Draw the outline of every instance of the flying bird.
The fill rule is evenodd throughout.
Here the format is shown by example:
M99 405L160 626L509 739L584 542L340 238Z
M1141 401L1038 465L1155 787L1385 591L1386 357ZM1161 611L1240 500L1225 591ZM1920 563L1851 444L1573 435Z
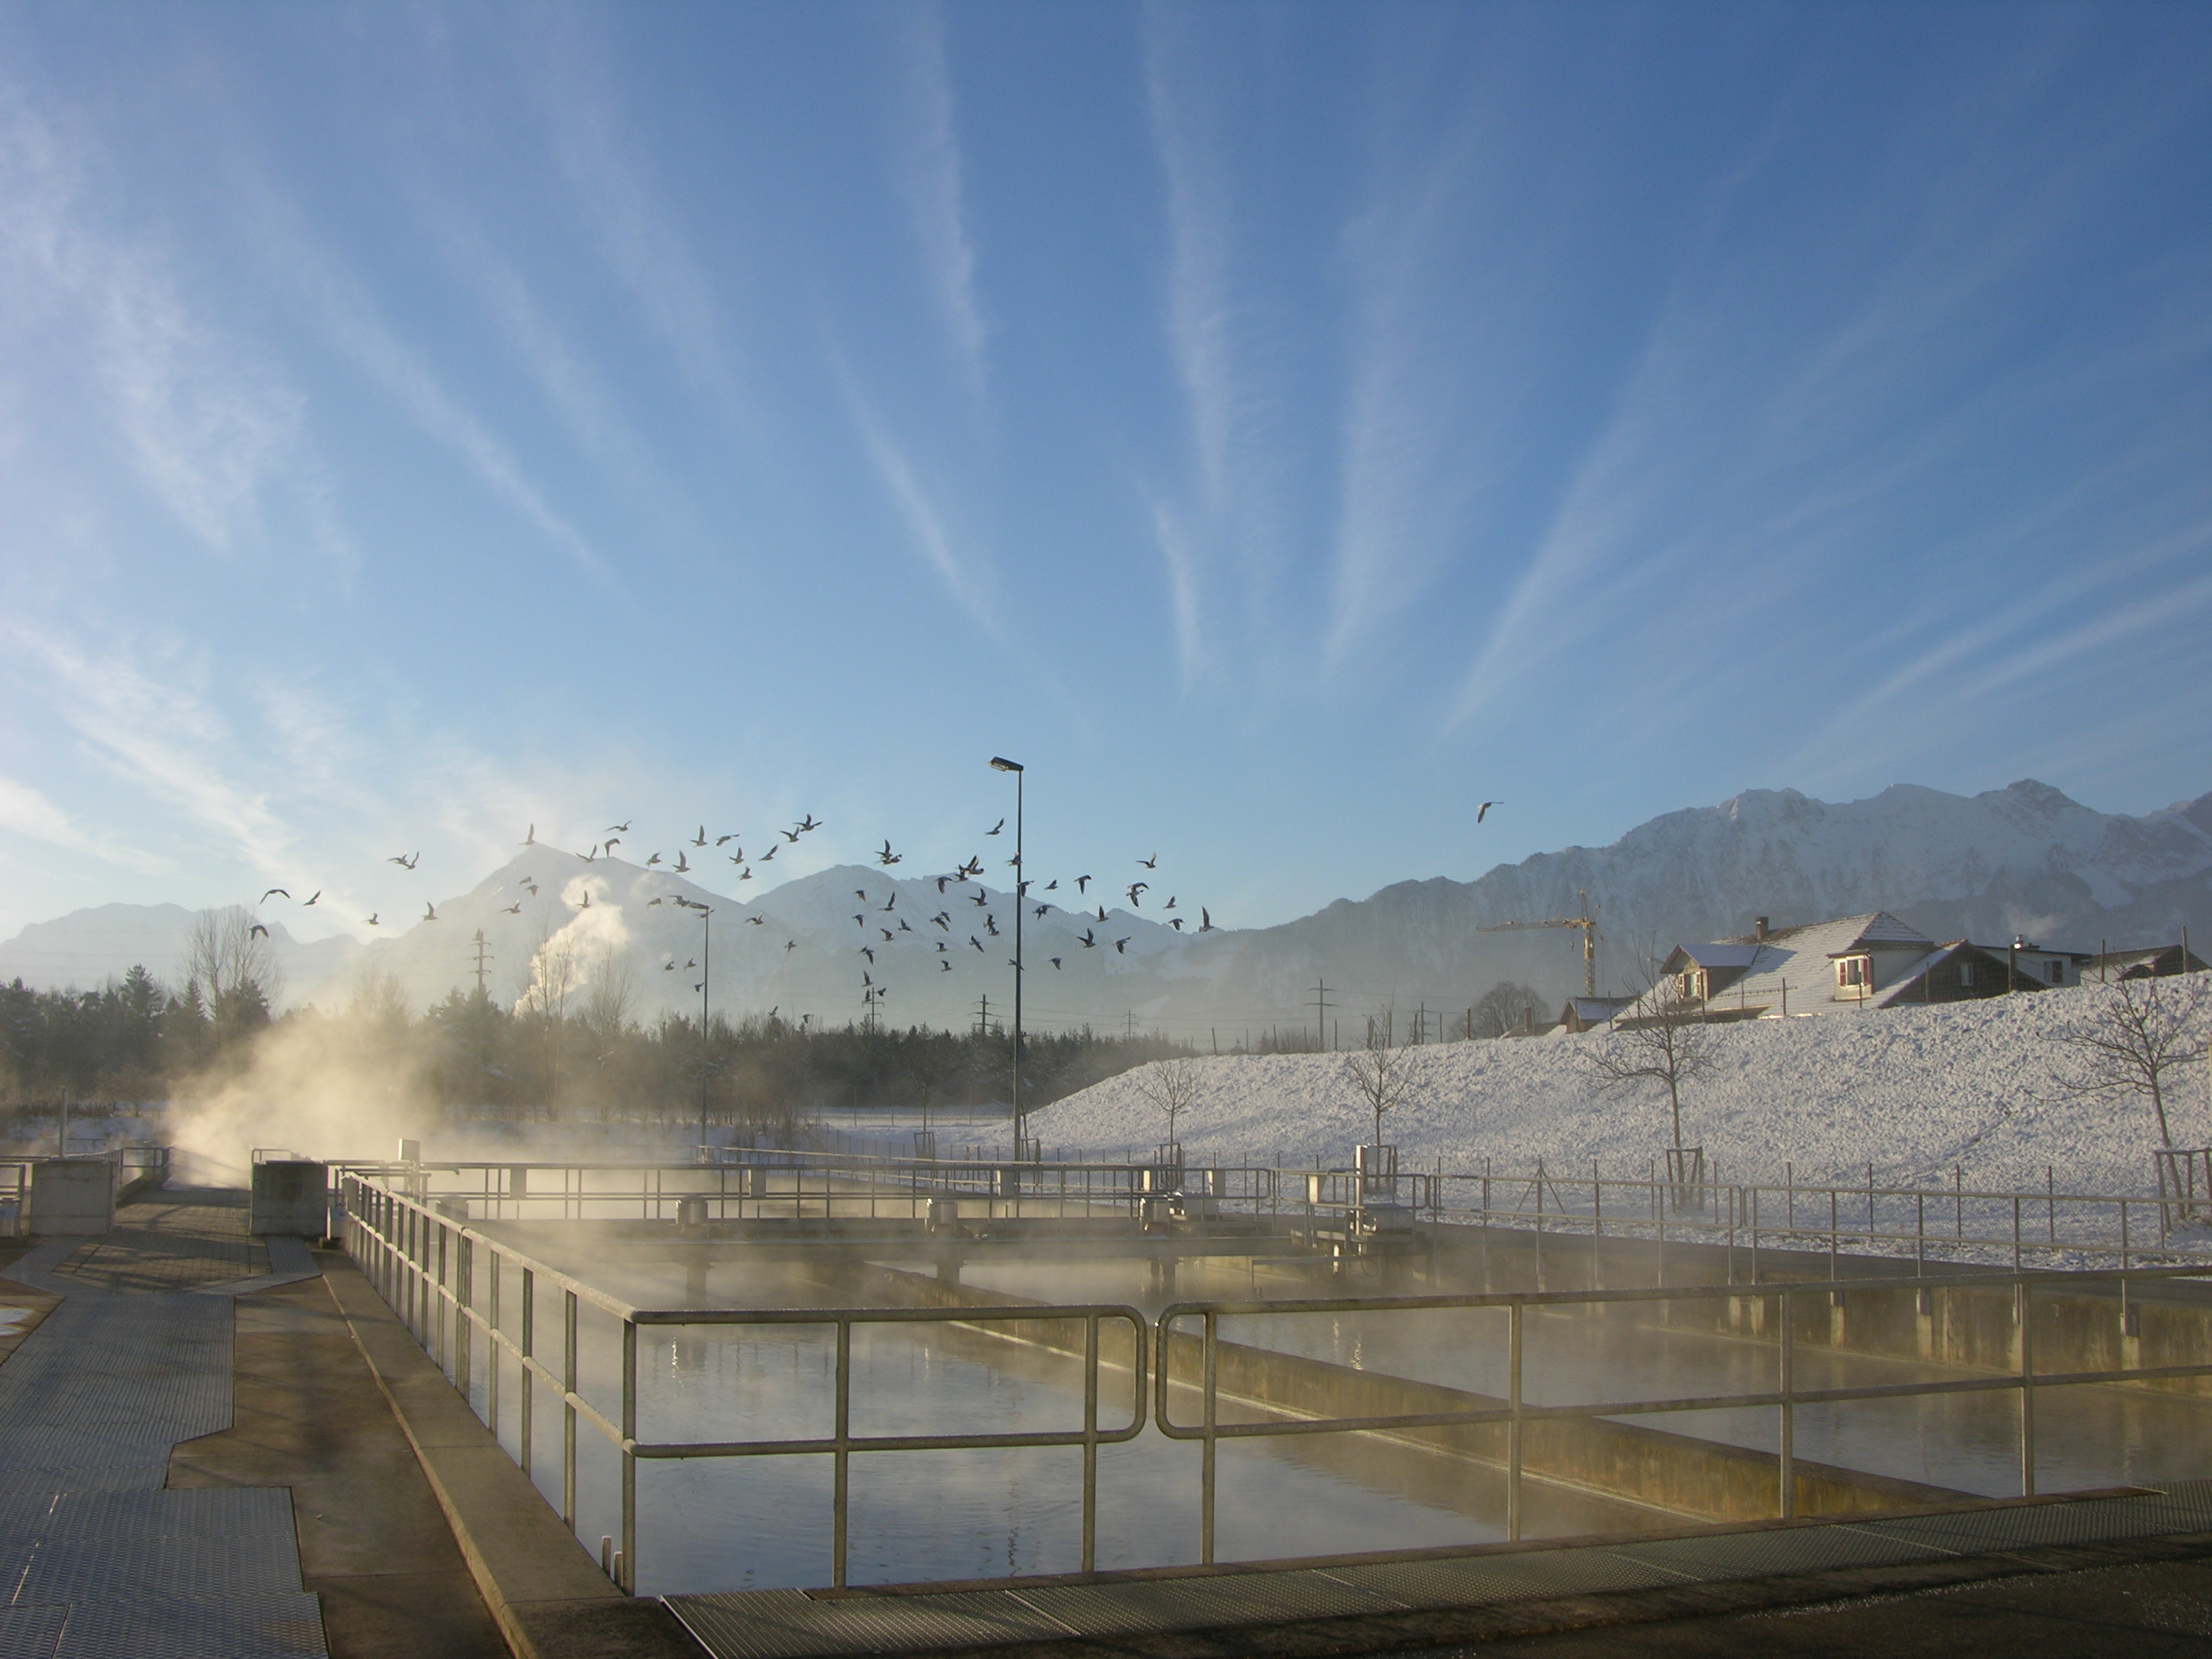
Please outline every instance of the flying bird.
M595 843L589 854L577 855L586 862L595 861L600 852L600 847Z
M855 889L854 895L857 899L864 902L867 902L867 896L865 889Z
M523 907L519 902L511 907L506 907L502 913L513 915L520 915Z
M1127 890L1132 908L1140 908L1139 896L1143 891L1149 890L1149 884L1141 881L1132 884Z
M651 854L646 862L646 867L649 868L659 865L662 861L661 856L657 851Z
M971 856L969 860L959 868L958 876L963 879L979 878L983 867L981 861L979 857Z
M811 813L805 815L802 820L796 827L797 830L802 834L823 827L821 822L814 819Z
M426 913L423 921L434 921L438 919L434 909L434 906L426 902Z
M989 836L996 836L1001 833L1005 821L1003 816L992 829L985 833Z
M863 945L860 949L860 952L866 957L872 964L875 962L875 954L872 946Z
M1176 908L1176 897L1172 895L1164 906L1163 909L1171 910Z
M718 848L736 838L735 832L721 836L716 838L714 845Z
M693 841L690 844L696 848L703 848L708 844L703 824L701 824Z
M1129 939L1127 935L1115 941L1117 954L1125 954L1125 947Z
M785 948L787 953L797 948L795 940L787 940Z
M1087 893L1087 882L1094 878L1088 875L1085 875L1075 878L1079 894Z
M1214 930L1210 920L1210 911L1201 906L1201 925L1199 931L1202 933Z
M949 913L942 912L928 919L939 927L941 930L949 932Z
M996 927L994 915L987 913L986 923L988 933L994 937L998 936L1000 931Z
M866 927L865 915L861 914L855 914L853 918L858 925Z
M1156 853L1147 859L1137 860L1139 865L1148 870L1156 869L1158 854Z
M984 948L979 940L971 935L969 941L973 947L980 952L983 951Z
M1184 919L1180 916L1173 919L1170 925L1179 933L1183 929Z
M772 842L758 861L765 862L772 860L780 850L780 847L776 844Z
M265 902L266 898L273 895L281 895L289 899L291 896L287 890L279 887L267 890L256 902Z
M1059 882L1055 878L1048 884L1044 890L1048 891L1057 890Z
M888 944L895 941L895 933L890 930L879 927L878 931L882 933L884 941Z
M1047 915L1050 906L1043 904L1040 904L1033 908L1033 915L1037 918L1042 918Z
M259 936L264 939L270 937L269 931L266 927L257 922L249 928L249 937Z
M391 862L404 868L412 869L414 865L409 855L398 855L387 859L386 862ZM419 852L412 856L418 859Z
M937 951L941 955L947 952L948 945L943 941L938 941L936 946Z
M1049 959L1056 970L1061 969L1061 958L1056 957Z
M951 971L949 960L940 960L939 965L941 971Z
M890 893L885 904L882 908L886 914L895 910L898 893L896 888Z
M898 932L910 932L914 931L909 923L902 918L898 922Z
M367 920L366 925L372 927L379 926L379 914L374 912L371 917Z
M935 879L940 896L944 894L950 882L956 878L950 876L938 876Z
M656 897L647 902L647 908L658 907L664 902L665 896Z
M319 889L307 901L304 902L303 908L314 906L318 902L322 890Z
M1479 805L1477 820L1478 823L1481 823L1491 807L1504 805L1500 800L1486 800Z
M535 845L534 832L534 822L528 826L525 842L520 844L525 847L531 847Z
M592 898L591 894L587 890L583 895L580 908L590 908Z
M689 873L690 867L688 864L686 855L683 850L679 849L678 860L673 868L676 873Z
M972 902L978 908L985 908L988 902L988 890L979 888L978 893L972 896Z
M620 844L621 837L616 836L608 838L604 844L604 852L611 856L614 848Z
M684 967L688 970L696 969L698 965L696 959L688 959Z
M784 830L778 832L784 836L787 843L795 844L800 836L800 831L795 830Z
M1105 908L1103 904L1098 908L1097 920L1103 922L1109 919Z
M528 881L526 884L532 896L537 896L539 890L537 883Z
M1091 929L1086 928L1085 933L1082 936L1079 941L1083 947L1087 949L1095 947L1097 942Z
M879 864L885 867L891 866L902 861L903 856L895 854L892 850L890 842L886 839L881 850L878 854Z
M664 971L675 971L676 965L672 961L664 963Z
M764 924L765 917L757 914L745 919L750 925L760 926Z
M608 834L628 834L632 827L630 822L624 822L615 825L610 826L602 833Z

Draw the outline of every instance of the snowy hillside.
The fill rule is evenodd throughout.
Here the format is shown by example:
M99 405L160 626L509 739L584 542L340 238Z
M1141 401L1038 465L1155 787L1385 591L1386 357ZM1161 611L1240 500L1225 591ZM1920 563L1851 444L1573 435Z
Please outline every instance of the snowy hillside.
M1780 1179L1789 1162L1801 1182L1863 1181L1869 1162L1883 1184L1948 1183L1955 1164L1969 1183L2000 1189L2041 1188L2053 1164L2062 1191L2136 1193L2153 1187L2151 1109L2064 1097L2056 1080L2069 1061L2052 1034L2104 993L2091 986L1966 1004L1711 1027L1714 1068L1684 1089L1685 1139L1702 1143L1727 1180ZM1601 1092L1588 1059L1596 1035L1433 1045L1406 1052L1412 1082L1405 1103L1385 1117L1384 1138L1400 1146L1402 1167L1480 1171L1486 1157L1502 1170L1586 1170L1595 1158L1610 1175L1639 1176L1670 1141L1665 1092L1658 1085ZM1198 1096L1177 1126L1188 1161L1350 1164L1352 1147L1373 1132L1340 1055L1201 1058ZM1033 1130L1047 1145L1121 1154L1161 1140L1165 1123L1142 1095L1142 1073L1115 1078L1038 1111ZM2212 1145L2212 1105L2203 1066L2187 1067L2172 1110L2177 1145Z

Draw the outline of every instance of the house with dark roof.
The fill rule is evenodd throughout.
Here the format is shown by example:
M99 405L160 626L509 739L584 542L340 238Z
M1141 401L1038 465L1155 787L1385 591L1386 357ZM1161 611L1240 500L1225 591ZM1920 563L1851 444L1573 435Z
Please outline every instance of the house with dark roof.
M1763 917L1751 936L1675 946L1660 969L1675 994L1711 1022L1830 1013L1923 1003L1949 1002L2042 988L2046 982L2009 968L2004 954L1962 940L1941 945L1888 913L1875 913L1771 930ZM1616 1023L1632 1023L1646 1013L1648 995L1616 1014Z

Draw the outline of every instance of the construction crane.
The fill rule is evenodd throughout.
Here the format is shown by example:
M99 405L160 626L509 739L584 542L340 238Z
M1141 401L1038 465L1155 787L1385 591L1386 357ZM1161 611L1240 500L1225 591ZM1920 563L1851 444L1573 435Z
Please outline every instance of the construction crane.
M1585 890L1577 890L1582 915L1568 917L1557 917L1532 921L1511 921L1482 927L1474 930L1479 933L1560 928L1579 929L1583 935L1583 951L1585 971L1585 996L1596 997L1595 946L1601 935L1595 908L1589 903Z

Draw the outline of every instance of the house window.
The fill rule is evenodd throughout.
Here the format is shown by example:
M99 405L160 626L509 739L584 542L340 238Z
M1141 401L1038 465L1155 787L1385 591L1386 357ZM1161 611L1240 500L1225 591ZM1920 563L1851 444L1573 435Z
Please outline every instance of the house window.
M1962 962L1959 964L1958 982L1961 988L1972 988L1976 983L1976 965L1971 962Z
M1859 987L1870 983L1870 959L1855 957L1841 959L1837 963L1838 983L1840 988Z
M2048 963L2048 975L2050 982L2053 985L2063 985L2064 981L2064 970L2063 963L2055 960Z

